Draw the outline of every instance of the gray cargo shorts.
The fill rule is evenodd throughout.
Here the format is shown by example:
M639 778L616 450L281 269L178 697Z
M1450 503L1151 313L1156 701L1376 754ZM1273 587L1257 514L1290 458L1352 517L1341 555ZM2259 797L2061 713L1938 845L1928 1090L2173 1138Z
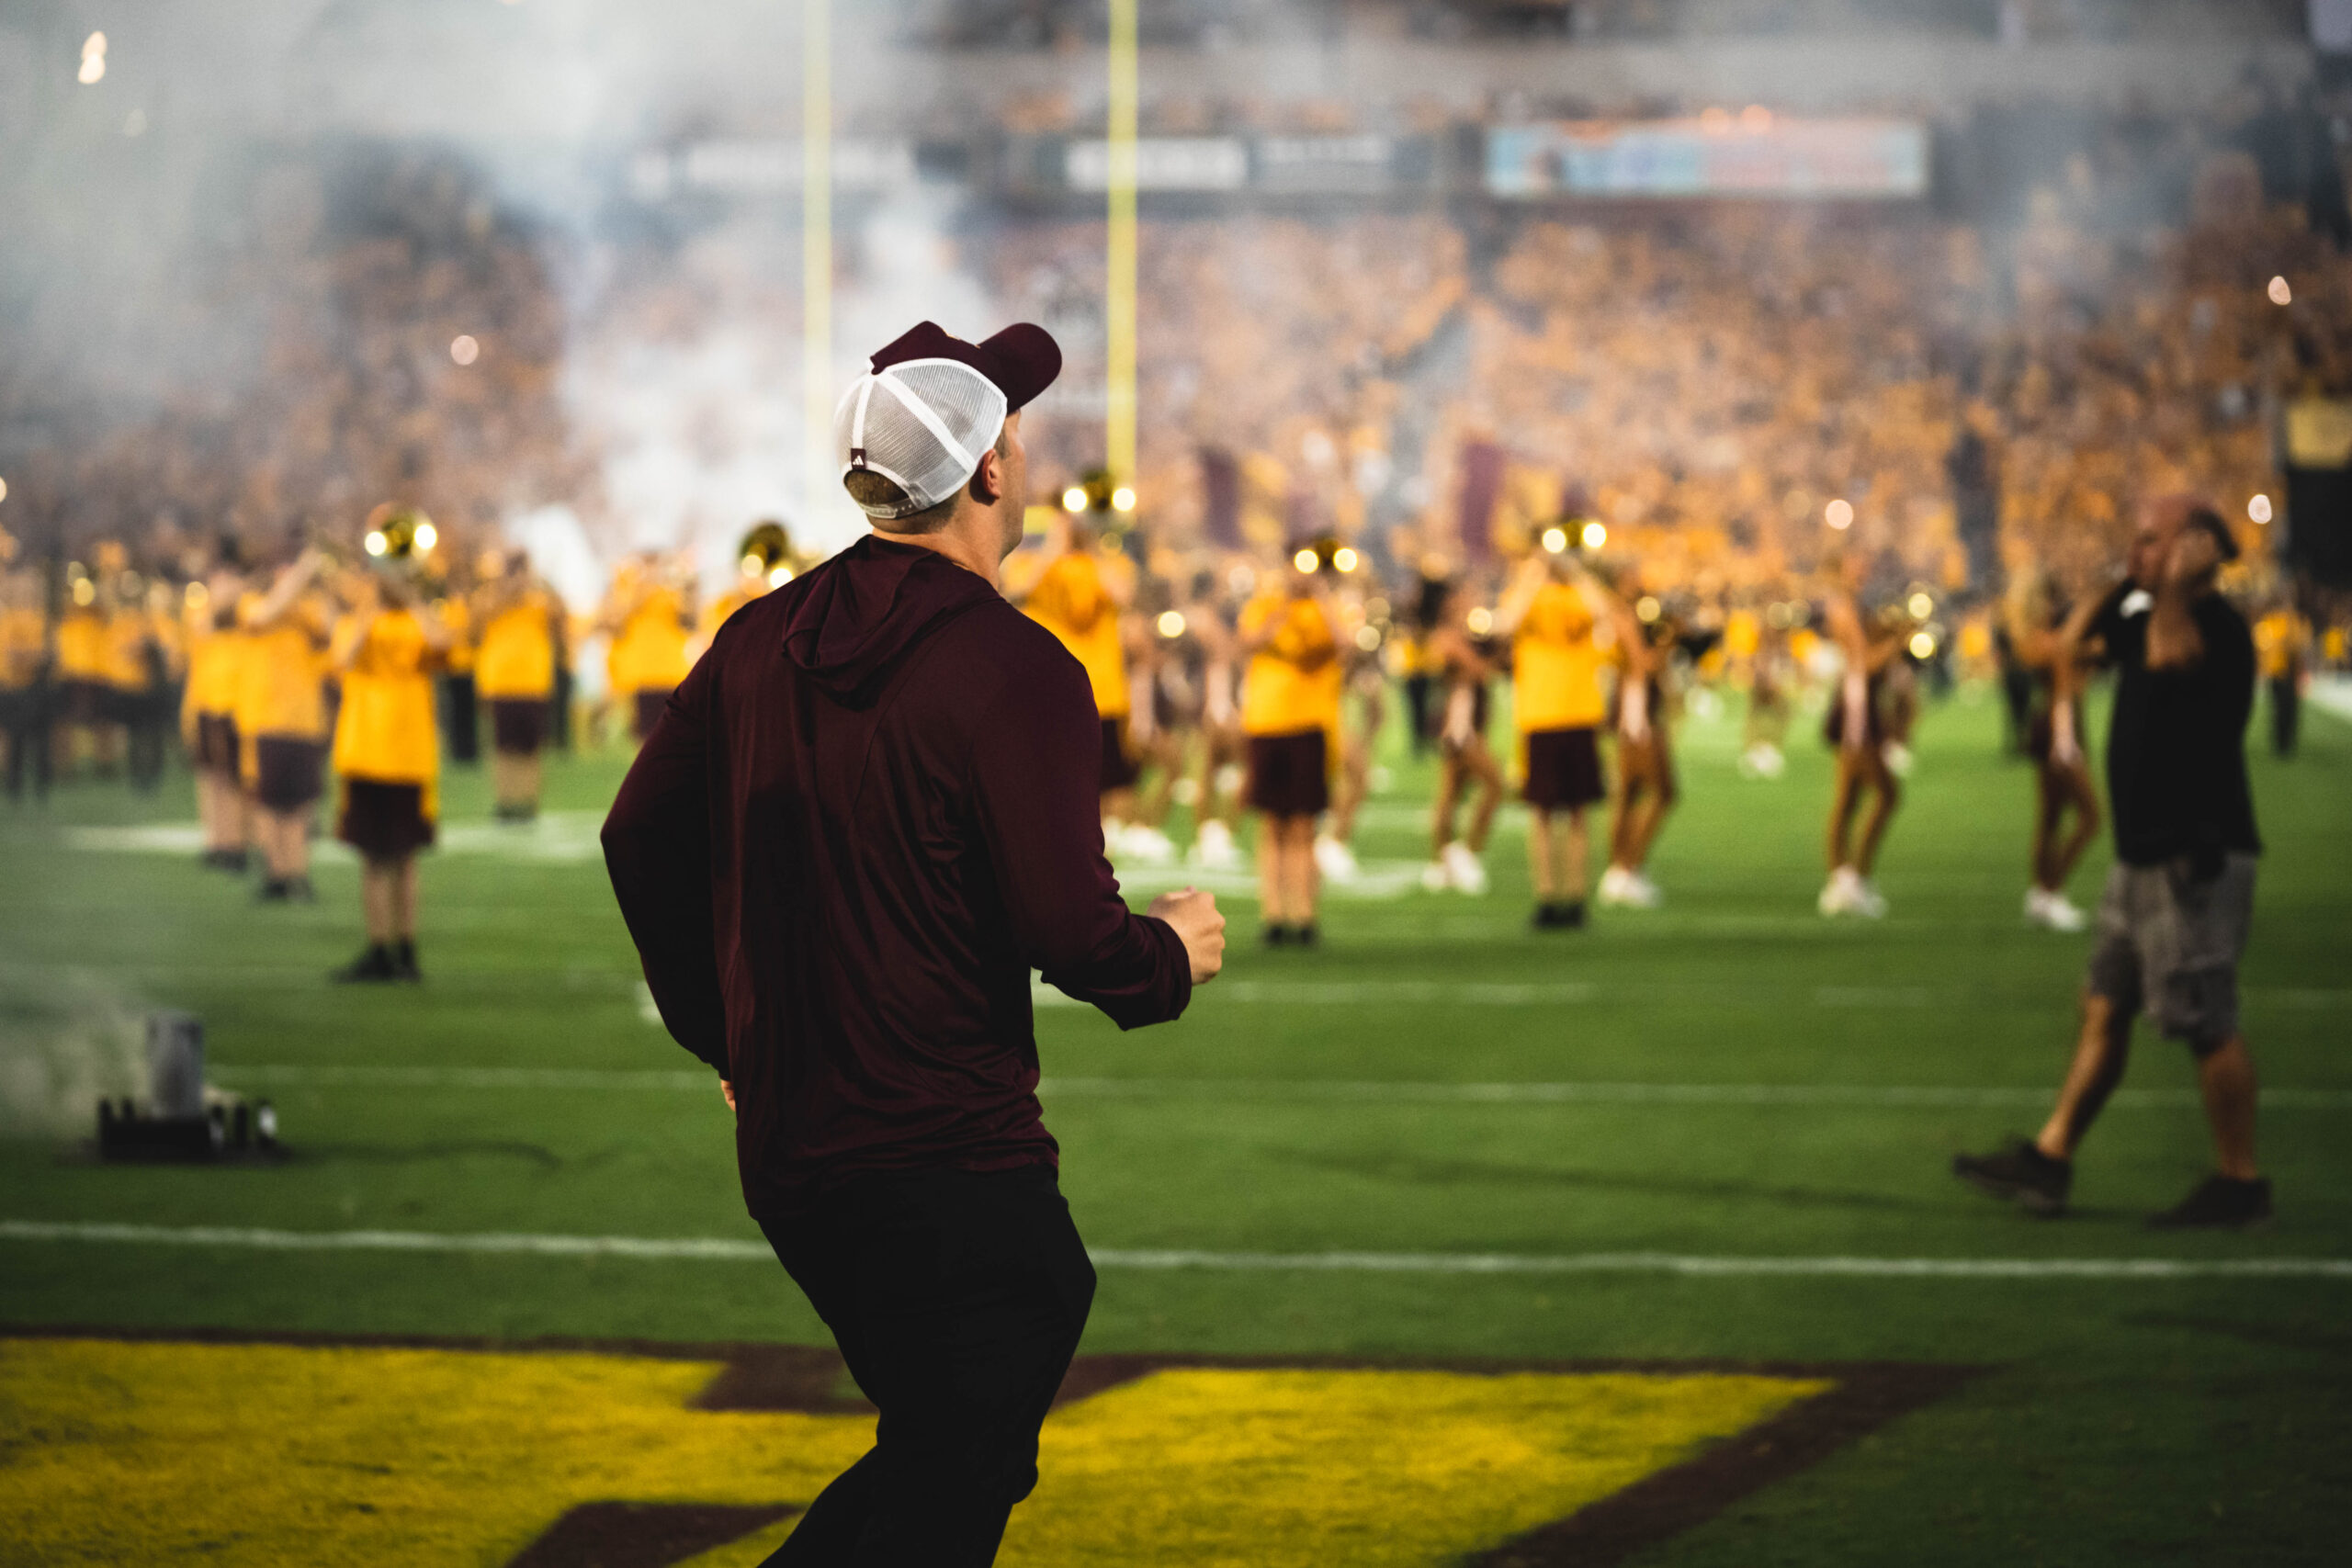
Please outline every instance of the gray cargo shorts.
M2098 943L2088 965L2087 987L2129 1015L2143 1010L2165 1036L2185 1041L2200 1055L2218 1048L2238 1033L2237 964L2249 931L2257 859L2252 854L2231 853L2217 876L2199 882L2186 856L2153 867L2116 863L2109 872L2097 915Z

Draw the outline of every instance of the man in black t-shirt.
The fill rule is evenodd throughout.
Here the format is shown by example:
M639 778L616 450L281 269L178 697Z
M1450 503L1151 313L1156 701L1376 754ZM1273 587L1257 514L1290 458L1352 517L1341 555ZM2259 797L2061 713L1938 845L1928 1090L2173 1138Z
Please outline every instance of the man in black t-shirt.
M2258 842L2244 758L2244 736L2252 707L2256 654L2247 622L2215 589L2220 566L2238 551L2219 514L2198 501L2171 497L2145 506L2131 549L2129 580L2069 620L2062 657L2092 654L2119 671L2107 759L2117 854L2098 909L2098 942L2086 976L2081 1036L2054 1111L2036 1139L2018 1138L1994 1155L1957 1156L1954 1174L1984 1190L2044 1214L2064 1210L2071 1185L2073 1154L2125 1071L2133 1017L2143 1010L2166 1036L2185 1041L2195 1056L2218 1169L2180 1203L2150 1222L2161 1227L2242 1226L2269 1218L2272 1198L2255 1161L2256 1074L2238 1021L2236 969L2250 923Z

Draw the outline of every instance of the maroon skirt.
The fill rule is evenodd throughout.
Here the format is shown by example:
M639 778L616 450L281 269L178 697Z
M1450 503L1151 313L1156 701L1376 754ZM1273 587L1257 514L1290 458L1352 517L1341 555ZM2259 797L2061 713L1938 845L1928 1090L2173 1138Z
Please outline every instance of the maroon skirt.
M641 741L648 738L662 717L673 688L640 688L635 692L633 716L635 739Z
M197 715L194 764L198 771L236 775L240 768L239 737L233 716L227 714L200 712Z
M1104 791L1133 786L1140 776L1140 768L1128 754L1125 742L1125 720L1118 718L1102 718L1101 722L1101 773L1099 788Z
M1329 807L1329 798L1326 732L1320 728L1293 733L1249 737L1247 805L1252 809L1283 818L1319 815Z
M1545 810L1579 807L1603 799L1606 794L1596 732L1590 726L1528 732L1526 737L1527 772L1521 798L1529 805Z
M544 698L492 698L490 703L493 747L498 753L526 756L535 755L545 747L549 722L549 703Z
M263 808L283 814L300 810L317 801L322 793L322 779L326 750L325 744L295 737L264 735L255 739L256 799Z
M435 825L423 810L423 787L415 784L400 784L357 779L345 779L337 836L372 863L404 859L435 842Z

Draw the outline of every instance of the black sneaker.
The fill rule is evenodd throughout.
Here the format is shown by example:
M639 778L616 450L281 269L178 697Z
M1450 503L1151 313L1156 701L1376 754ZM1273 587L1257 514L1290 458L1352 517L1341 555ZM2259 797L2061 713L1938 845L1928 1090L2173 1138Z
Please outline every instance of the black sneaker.
M1582 899L1559 905L1559 925L1565 929L1582 929L1586 924L1586 907Z
M334 982L342 984L390 982L398 977L390 948L379 943L371 943L353 963L332 972L330 977Z
M2147 1223L2152 1229L2214 1228L2243 1229L2267 1222L2274 1214L2268 1179L2233 1179L2217 1174L2210 1177L2176 1207L2151 1216Z
M1316 948L1319 943L1319 932L1316 924L1309 922L1292 927L1290 941L1293 945L1304 948Z
M262 903L287 902L291 897L290 883L286 879L270 877L260 884L255 894L256 901Z
M1261 943L1269 949L1287 946L1291 940L1290 929L1285 925L1277 923L1265 926L1261 933Z
M1561 925L1561 906L1555 903L1546 902L1536 905L1530 922L1532 929L1539 931L1556 929Z
M402 939L396 943L391 953L392 979L404 982L420 982L422 977L413 940Z
M2071 1186L2072 1162L2050 1157L2028 1139L2014 1136L2007 1147L1984 1156L1955 1155L1951 1167L1954 1176L1995 1198L2016 1201L2021 1208L2041 1215L2054 1215L2064 1212Z

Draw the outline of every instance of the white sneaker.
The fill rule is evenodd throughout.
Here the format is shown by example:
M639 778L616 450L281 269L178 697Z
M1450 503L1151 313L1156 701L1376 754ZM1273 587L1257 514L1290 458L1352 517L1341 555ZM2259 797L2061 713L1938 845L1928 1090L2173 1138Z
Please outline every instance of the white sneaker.
M2023 916L2030 924L2046 925L2050 893L2037 885L2029 887L2023 900Z
M1858 877L1856 883L1857 892L1852 912L1871 919L1883 919L1889 911L1887 902L1878 891L1873 883Z
M1830 875L1818 897L1817 907L1820 914L1826 917L1837 917L1858 912L1858 904L1861 885L1859 877L1850 867L1839 866Z
M1611 863L1606 869L1597 886L1594 901L1604 907L1621 906L1630 902L1630 874L1623 868Z
M1190 860L1203 870L1235 870L1241 864L1241 856L1228 826L1221 820L1212 819L1202 824L1190 852Z
M1740 773L1747 778L1765 780L1780 778L1785 773L1786 759L1778 748L1767 743L1760 742L1747 749L1742 754L1738 765Z
M2061 932L2075 932L2082 931L2089 921L2086 913L2069 900L2062 890L2051 890L2045 895L2042 919L2049 930Z
M1482 896L1487 891L1487 875L1478 857L1459 840L1447 845L1443 852L1444 868L1450 886L1464 895Z
M1644 872L1629 873L1624 900L1627 905L1634 908L1652 909L1659 908L1663 902L1663 893Z
M1324 878L1343 883L1354 881L1360 875L1360 865L1351 848L1343 842L1327 834L1317 837L1314 848L1316 864Z
M1900 741L1888 740L1883 744L1882 756L1890 773L1897 779L1906 779L1912 772L1915 761L1914 754L1908 747Z
M1147 825L1132 824L1123 829L1117 853L1125 858L1149 864L1161 865L1172 863L1177 856L1175 846L1161 830Z
M1450 890L1451 881L1446 863L1441 859L1428 863L1423 867L1420 876L1420 883L1424 892L1440 893Z

